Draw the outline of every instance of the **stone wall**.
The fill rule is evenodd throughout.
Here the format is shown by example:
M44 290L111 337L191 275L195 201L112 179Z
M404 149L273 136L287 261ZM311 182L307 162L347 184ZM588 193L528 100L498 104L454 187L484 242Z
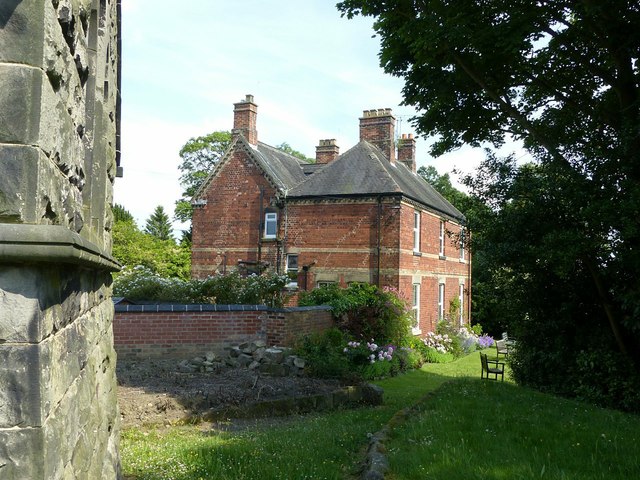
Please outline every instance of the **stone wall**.
M111 257L112 185L118 169L119 39L119 6L117 0L1 0L0 7L0 476L3 480L120 479L118 453L119 419L116 402L115 355L112 336L111 272L119 268Z
M262 340L268 345L291 346L302 336L330 328L334 323L329 307L301 307L277 309L253 305L117 305L114 323L114 339L119 358L184 358L210 351L220 354L231 345L254 340Z

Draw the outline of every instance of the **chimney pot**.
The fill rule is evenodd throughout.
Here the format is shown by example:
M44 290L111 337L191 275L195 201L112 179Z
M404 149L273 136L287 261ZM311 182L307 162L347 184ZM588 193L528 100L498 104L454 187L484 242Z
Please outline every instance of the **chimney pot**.
M316 148L316 164L326 164L331 162L336 159L339 155L339 148L337 144L335 139L323 139L319 141L319 144Z

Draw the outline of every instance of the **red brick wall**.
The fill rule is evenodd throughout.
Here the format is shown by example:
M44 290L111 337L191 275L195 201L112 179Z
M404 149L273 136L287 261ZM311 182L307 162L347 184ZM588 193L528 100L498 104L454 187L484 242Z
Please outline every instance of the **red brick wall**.
M439 232L441 216L425 211L420 211L420 252L414 254L414 214L415 208L411 205L403 203L401 208L400 233L401 242L400 251L400 269L399 290L408 299L412 298L412 283L420 283L420 329L423 334L434 329L439 319L438 312L438 290L440 282L445 284L444 310L448 314L450 302L459 296L459 287L461 283L465 285L464 314L465 321L469 322L470 276L470 268L468 251L464 261L460 260L459 245L456 238L445 236L445 256L439 256ZM451 221L445 221L446 230L458 233L460 226Z
M267 323L269 327L267 330L267 345L276 345L293 346L297 340L303 336L324 331L336 325L330 311L331 310L319 310L305 308L295 309L296 310L270 312L267 316Z
M275 198L275 191L263 175L261 170L250 160L242 149L237 149L232 158L222 168L214 182L214 186L207 190L205 206L195 208L193 214L192 272L193 278L204 278L217 272L222 273L225 263L227 270L235 268L238 264L238 260L251 261L258 261L258 246L262 233L260 229L261 222L260 189L263 188L263 209L268 207L271 200ZM261 259L275 266L277 255L276 243L272 241L262 242Z
M344 284L354 281L377 283L378 262L383 276L396 271L398 264L398 202L386 198L379 207L376 197L347 202L331 200L319 202L289 202L287 206L288 227L285 248L286 253L298 253L300 269L305 265L310 265L307 281L308 290L314 288L318 281L333 281ZM380 234L380 255L378 255L378 234ZM302 289L303 285L300 280L299 285Z
M204 306L206 311L196 311L197 306L173 305L134 305L132 306L117 306L113 324L114 344L120 358L183 358L211 351L221 354L225 346L250 340L264 339L268 345L291 346L299 337L334 326L330 310L323 308L268 309L262 306ZM220 307L219 311L212 310Z

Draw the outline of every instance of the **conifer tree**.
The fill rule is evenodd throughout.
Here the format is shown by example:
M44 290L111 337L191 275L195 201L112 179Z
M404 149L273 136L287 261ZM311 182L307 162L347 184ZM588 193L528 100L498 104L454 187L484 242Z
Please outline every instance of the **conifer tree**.
M145 225L144 232L161 240L169 240L173 239L172 234L172 226L169 217L166 213L161 205L158 205L153 214L148 218Z

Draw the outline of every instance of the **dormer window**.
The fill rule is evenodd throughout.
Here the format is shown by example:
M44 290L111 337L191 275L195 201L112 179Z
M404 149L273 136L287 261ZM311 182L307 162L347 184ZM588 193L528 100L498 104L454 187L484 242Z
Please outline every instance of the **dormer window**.
M277 213L273 212L265 212L264 227L264 239L275 239L277 232Z

